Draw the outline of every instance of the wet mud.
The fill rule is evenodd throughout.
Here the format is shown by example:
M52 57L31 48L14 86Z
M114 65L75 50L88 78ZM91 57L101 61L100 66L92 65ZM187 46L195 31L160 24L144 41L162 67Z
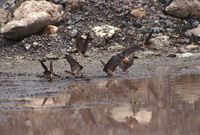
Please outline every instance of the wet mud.
M66 78L63 72L69 66L62 60L54 61L55 71L62 76L50 82L40 77L42 70L38 61L6 61L7 64L1 65L0 82L0 133L4 135L30 135L35 134L40 135L44 134L51 135L133 135L198 135L200 131L199 127L200 123L200 90L199 92L200 69L199 58L194 58L178 59L166 59L136 60L135 64L129 71L129 73L123 73L118 69L113 78L108 78L103 72L99 62L97 61L92 64L85 67L84 75L90 79L86 81L79 78ZM86 65L88 60L81 62Z
M200 131L199 126L200 122L199 118L200 108L199 75L186 75L182 76L176 77L165 76L153 78L136 80L134 79L113 79L96 83L90 83L74 84L67 88L68 90L61 92L50 93L45 95L40 95L32 97L17 98L5 102L1 101L0 129L1 133L5 135L36 134L40 135L44 134L55 135L82 135L80 134L89 135L105 135L109 134L114 135L122 134L127 135L131 134L142 135L150 134L151 135L159 134L166 135L188 135L186 134L197 135ZM1 109L4 105L5 109Z

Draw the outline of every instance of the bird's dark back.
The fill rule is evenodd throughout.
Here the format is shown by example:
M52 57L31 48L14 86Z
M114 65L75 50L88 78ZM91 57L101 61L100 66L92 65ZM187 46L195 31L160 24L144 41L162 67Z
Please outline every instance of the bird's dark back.
M105 65L103 70L106 72L108 71L108 69L112 71L115 71L117 67L117 65L118 67L121 62L120 58L116 55L115 55L113 56L112 56L110 60L105 64L107 65Z
M68 62L70 65L72 71L76 69L78 67L82 67L73 57L67 54L66 53L65 58Z

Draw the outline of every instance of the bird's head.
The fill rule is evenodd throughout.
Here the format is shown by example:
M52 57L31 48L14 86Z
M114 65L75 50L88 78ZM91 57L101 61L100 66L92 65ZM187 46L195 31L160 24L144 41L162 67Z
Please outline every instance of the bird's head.
M129 63L129 59L126 55L122 60L123 63Z
M124 63L128 63L129 62L129 58L122 53L118 54L119 59Z

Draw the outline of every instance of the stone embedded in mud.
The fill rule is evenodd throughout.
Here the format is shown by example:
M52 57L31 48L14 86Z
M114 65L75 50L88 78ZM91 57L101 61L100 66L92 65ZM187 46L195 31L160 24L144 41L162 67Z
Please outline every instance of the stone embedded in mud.
M8 21L10 17L8 16L10 15L9 12L5 11L7 10L1 9L0 10L0 26L2 26Z
M28 44L24 44L25 49L28 50L30 49L32 45L27 43Z
M102 25L100 26L96 26L93 28L92 29L92 30L97 37L105 38L109 38L113 36L116 32L117 31L119 31L121 29L113 26L107 25Z
M184 33L188 36L196 35L194 36L200 37L200 25L198 25L198 27L188 30Z
M175 16L182 18L186 18L188 17L200 20L200 0L173 0L171 4L165 8L166 12Z
M141 8L133 9L130 13L130 14L136 17L141 17L139 18L146 16L146 12L144 8L140 7Z
M43 32L43 34L49 35L56 34L58 29L58 27L53 25L48 25L50 26L47 26Z
M123 50L125 47L117 43L116 42L113 46L109 46L108 49L108 51L113 52L117 52Z
M54 24L58 22L62 19L62 16L63 12L61 6L56 5L52 3L45 1L36 1L32 0L30 1L26 1L21 4L19 8L16 9L13 15L14 15L14 18L3 27L1 29L1 33L3 34L4 38L11 40L20 40L24 38L25 37L30 36L37 33L42 31L45 27L51 24Z
M154 38L153 38L150 40L153 46L157 47L155 48L159 48L162 47L160 48L165 47L169 47L170 45L170 43L169 36L159 34Z
M182 58L191 57L195 55L196 54L192 53L181 53L183 54L178 54L177 53L178 57L184 57Z
M93 39L93 41L98 47L98 45L101 46L107 43L105 42L110 38L118 31L120 31L120 28L114 27L115 26L105 25L107 24L104 25L96 26L91 29L91 35Z
M185 48L189 50L193 50L199 48L199 46L197 45L192 44L190 45L189 45Z

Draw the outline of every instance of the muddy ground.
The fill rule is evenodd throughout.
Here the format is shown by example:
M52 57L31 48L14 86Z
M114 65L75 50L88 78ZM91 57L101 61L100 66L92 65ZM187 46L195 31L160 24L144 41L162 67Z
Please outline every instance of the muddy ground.
M187 50L185 47L191 44L200 44L196 41L183 35L187 21L167 16L162 13L163 5L155 0L143 1L109 1L107 2L95 1L83 3L71 10L66 9L63 20L58 24L59 32L55 35L34 35L18 42L2 41L0 47L0 108L1 112L0 117L0 134L9 135L37 134L62 135L77 135L81 134L88 135L100 134L127 135L131 134L150 135L199 135L199 128L200 123L199 119L199 90L200 58L199 49ZM68 64L63 58L64 54L74 48L74 43L73 38L70 33L75 29L85 33L98 24L107 24L122 28L122 31L116 34L104 44L100 44L93 41L90 44L90 48L87 53L89 57L84 58L76 54L72 54L84 67L82 72L88 80L83 80L79 78L68 77L64 71L70 68ZM142 45L144 34L152 27L156 27L160 30L152 37L163 36L169 36L169 44L165 46L154 45L153 49L146 49L135 54L138 58L130 69L128 73L122 73L120 69L116 70L114 78L109 78L102 70L100 60L107 61L112 55L118 53L108 50L107 48L117 43L126 47L133 45ZM58 58L53 61L55 72L61 76L50 82L41 77L43 70L38 61L39 58L48 58L51 57ZM145 8L147 15L142 18L134 17L128 14L129 10L141 6ZM26 50L24 46L28 43L32 45L30 49Z

